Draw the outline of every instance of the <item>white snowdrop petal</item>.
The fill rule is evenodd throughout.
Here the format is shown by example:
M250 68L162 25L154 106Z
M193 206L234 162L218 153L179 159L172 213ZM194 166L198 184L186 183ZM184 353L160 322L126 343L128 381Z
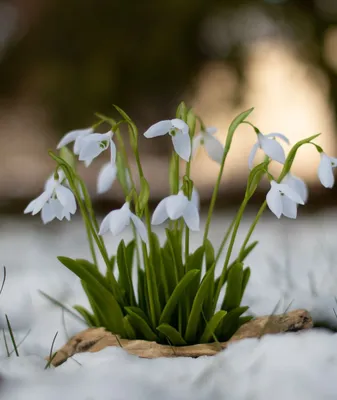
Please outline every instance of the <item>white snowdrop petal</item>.
M105 164L104 164L100 170L97 181L97 193L100 194L107 192L112 186L116 178L117 173L117 169L115 164L111 164L110 162Z
M207 127L206 129L206 133L210 135L214 135L217 131L217 128L213 127Z
M30 213L34 210L36 201L36 199L33 199L27 206L24 211L24 214Z
M287 217L292 219L296 219L297 215L297 204L286 196L281 196L282 206L282 211L283 215Z
M190 200L184 210L183 215L184 220L189 229L193 231L199 231L200 229L200 219L198 210L194 203Z
M63 218L63 207L59 200L54 198L51 198L49 201L50 206L54 215L58 220L62 220Z
M191 200L193 204L198 208L196 209L199 209L200 203L200 197L198 192L195 188L195 186L192 191L192 193Z
M41 211L41 218L44 224L46 224L52 221L56 216L49 202L47 202L43 207Z
M277 217L278 218L280 218L282 214L282 205L281 194L278 190L277 188L272 186L268 193L267 194L266 198L267 204L269 208Z
M174 136L172 136L172 140L174 149L177 154L183 159L186 161L189 161L191 154L191 143L190 138L188 134L184 134L180 132L176 132Z
M204 136L204 146L210 158L216 162L220 164L221 164L223 156L224 150L224 148L222 144L218 139L208 134Z
M139 217L132 213L130 213L130 217L135 227L137 232L141 238L145 243L148 243L148 237L146 228L143 222Z
M79 155L79 160L82 161L90 161L90 162L105 150L105 149L100 146L99 142L92 141L86 142L85 142L81 147L81 149Z
M259 147L259 143L258 142L254 144L249 155L248 160L248 166L251 171L253 168L253 162L257 151Z
M115 236L116 236L123 232L125 228L129 225L130 221L130 210L124 209L120 208L122 209L116 210L115 211L115 212L111 214L109 221L110 232Z
M32 212L32 215L34 215L41 211L42 208L49 199L51 194L47 191L44 191L42 194L35 199L34 208Z
M289 145L290 143L289 139L283 134L279 133L272 133L264 135L265 137L269 137L271 138L276 137L281 139L286 143Z
M73 130L64 135L60 142L58 143L57 148L58 149L62 148L63 147L81 137L83 137L92 133L94 129L90 128L86 128L88 129Z
M298 193L301 197L304 203L307 201L308 197L308 189L306 184L304 181L297 177L292 175L293 174L288 173L281 183L287 184L290 187Z
M171 122L173 127L181 131L182 133L187 135L189 132L189 125L188 127L187 123L180 119L172 119Z
M56 195L61 205L68 211L73 215L76 211L77 207L75 197L71 190L61 185L60 185L55 188Z
M158 122L150 127L144 134L145 137L147 138L151 138L159 136L162 136L168 133L172 128L172 124L170 120L166 120Z
M267 138L265 137L261 134L258 135L260 135L259 139L261 148L262 148L266 155L270 157L271 159L276 161L282 164L284 164L285 160L285 155L284 150L280 144L276 140Z
M286 184L277 184L278 189L286 196L293 201L299 204L304 204L304 202L299 193L296 192L296 191Z
M154 225L159 225L165 221L168 217L168 216L166 208L166 204L167 198L166 198L162 200L161 200L154 211L152 217L151 224Z
M107 214L102 221L99 230L99 235L103 235L109 231L110 225L110 218L112 214L119 210L114 210Z
M334 177L331 163L330 159L325 153L321 153L321 157L320 162L318 169L318 176L323 186L327 188L332 188L334 184Z
M182 194L177 194L179 195L172 195L167 197L166 200L166 210L168 215L171 220L175 220L181 217L188 203L188 200L186 196Z
M110 160L112 164L115 164L116 162L116 146L112 139L110 139Z
M203 141L203 137L200 133L200 135L196 136L192 139L192 157L196 157L195 156L201 144L202 139Z

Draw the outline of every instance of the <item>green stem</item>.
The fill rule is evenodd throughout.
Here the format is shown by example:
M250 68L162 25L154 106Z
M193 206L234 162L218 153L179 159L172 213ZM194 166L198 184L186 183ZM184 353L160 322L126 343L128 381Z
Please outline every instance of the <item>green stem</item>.
M242 203L239 209L236 217L234 221L235 221L233 231L227 252L225 261L217 288L214 299L214 303L213 305L215 311L216 306L220 293L220 291L224 283L225 278L230 259L235 241L236 237L243 215L246 206L249 200L249 197L246 197Z
M220 186L222 176L226 159L229 151L230 146L226 146L224 150L223 156L221 164L220 169L215 186L213 192L207 217L204 234L203 241L204 246L207 240L210 227L211 220L215 205L218 193Z
M218 262L224 248L225 244L226 244L230 234L232 230L235 223L236 218L234 218L226 232L226 233L222 241L216 256L215 261L215 265Z
M267 203L265 200L264 202L260 208L250 228L246 236L239 253L239 259L241 260L242 255L247 245L256 226L266 207Z

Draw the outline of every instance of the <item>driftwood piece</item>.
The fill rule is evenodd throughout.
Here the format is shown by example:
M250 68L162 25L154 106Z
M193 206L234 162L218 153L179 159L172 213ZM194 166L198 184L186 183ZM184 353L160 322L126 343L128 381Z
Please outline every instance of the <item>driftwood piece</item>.
M51 364L55 366L59 366L69 358L77 353L86 352L96 352L101 350L108 346L114 346L121 347L129 353L144 358L173 357L188 357L211 356L226 348L230 343L247 338L258 338L266 334L272 334L288 332L295 332L313 327L312 319L309 313L305 310L295 310L284 314L272 316L264 316L253 319L242 326L228 342L201 344L186 346L170 346L142 340L134 340L122 339L118 336L106 331L105 328L90 328L75 335L60 349L56 353L53 358Z

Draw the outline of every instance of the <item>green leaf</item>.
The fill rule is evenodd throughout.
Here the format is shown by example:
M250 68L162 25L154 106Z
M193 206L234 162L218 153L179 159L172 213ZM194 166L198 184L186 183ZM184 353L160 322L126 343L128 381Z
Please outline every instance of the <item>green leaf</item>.
M241 301L242 295L243 269L243 264L238 262L231 269L228 274L227 286L223 303L221 309L228 311L232 310L239 306Z
M59 152L60 158L61 158L75 171L76 171L76 167L77 161L74 154L73 153L68 147L65 146L60 149L60 154Z
M193 138L195 134L196 120L196 116L192 109L190 109L187 114L187 116L186 121L189 127L189 134L191 138Z
M64 260L70 260L74 263L76 263L81 266L84 270L88 271L95 279L109 291L110 291L121 304L123 303L123 298L121 290L113 275L110 283L100 272L96 266L92 263L84 259L79 259L73 260L69 258L65 257L57 257L63 263L60 258ZM63 264L68 268L70 269L68 265ZM77 273L73 271L76 275Z
M175 328L168 324L164 323L164 324L159 325L156 329L166 337L172 345L176 346L180 346L188 344L186 342L181 335Z
M237 262L237 261L241 261L241 262L245 260L245 259L251 252L256 246L258 243L258 241L255 241L249 245L241 252L240 253L239 257L235 260L233 264Z
M99 302L99 306L102 307L101 311L108 322L106 328L110 330L114 333L123 335L124 333L123 314L120 306L113 294L97 278L98 275L92 273L93 269L84 267L81 263L66 257L58 257L58 260L65 266L74 273L82 280L85 282L92 295L95 296L95 301ZM100 275L103 279L105 278L101 275Z
M250 172L248 179L245 195L246 198L250 198L255 192L260 182L266 173L270 160L268 158L268 160L261 163L254 167Z
M214 314L210 320L207 324L199 342L202 343L208 343L215 333L216 329L226 315L228 313L222 309Z
M95 117L96 116L101 120L105 122L106 122L111 125L112 129L116 124L116 121L112 118L104 115L104 114L99 113L95 113Z
M218 327L215 332L216 336L218 337L220 341L226 341L230 339L238 329L240 324L239 319L242 314L247 311L249 307L238 307L228 312Z
M145 277L145 273L144 270L139 267L138 267L137 273L138 271L138 282L137 286L138 294L138 303L140 308L144 310L148 309L147 308L146 299Z
M176 276L175 271L174 258L171 252L169 245L167 244L161 249L161 253L164 271L168 288L168 294L170 295L173 291L176 285Z
M150 195L150 188L148 183L146 179L142 176L140 179L140 185L141 187L139 196L138 201L138 206L141 213L145 208L147 206Z
M230 125L229 129L228 130L228 134L226 139L225 148L228 149L230 148L233 137L234 134L237 128L250 114L253 110L255 108L250 108L250 109L241 113L236 117L235 118Z
M185 275L179 282L175 288L166 305L160 316L159 324L169 323L173 312L175 309L180 299L186 295L185 291L188 286L199 274L199 270L191 270L185 274Z
M248 267L243 270L242 286L241 291L241 296L240 303L241 303L245 290L249 281L249 280L251 273L251 269Z
M138 131L136 126L132 120L127 113L117 106L115 104L114 106L116 109L125 120L128 124L130 136L130 143L134 151L137 147L138 139Z
M117 264L119 272L119 278L118 282L125 291L127 300L127 304L131 305L135 305L136 303L131 273L132 271L132 264L130 267L127 263L130 259L130 255L128 260L126 254L126 249L125 244L123 239L119 245L117 251ZM129 251L132 250L132 245L129 249ZM132 263L132 257L131 259L131 265Z
M170 295L169 288L166 276L165 266L162 258L162 254L159 240L157 235L153 232L151 232L152 245L151 248L151 255L150 259L152 260L155 272L158 291L161 307L163 309Z
M170 159L169 168L169 179L170 189L170 193L175 193L177 192L176 183L177 170L176 172L177 165L176 162L175 153L173 153Z
M74 305L73 307L84 319L89 327L94 327L98 326L96 325L95 316L91 314L88 310L83 307L79 305Z
M135 331L130 321L130 316L128 315L126 315L123 320L124 322L124 328L126 333L126 337L130 340L136 340L137 338L136 332Z
M117 152L116 160L117 174L117 178L123 190L124 194L125 195L126 195L130 192L131 188L130 183L128 179L128 174L125 161L124 160L123 155L119 152Z
M187 114L188 110L184 101L182 101L178 106L176 112L176 118L181 119L186 122L187 118Z
M145 340L152 341L158 341L158 337L153 331L145 319L140 316L130 307L125 307L125 310L129 316L129 320L132 325L136 331L142 334Z
M185 340L189 343L193 343L196 341L196 337L201 315L204 301L213 282L214 270L215 266L213 266L205 275L201 283L193 302L192 309L189 317L185 335Z
M206 239L205 243L205 247L206 265L206 271L208 271L213 265L215 261L215 257L214 250L212 243L207 239Z
M174 262L173 266L175 270L176 283L178 283L179 279L182 277L184 272L183 267L182 255L181 238L179 233L173 230L167 229L166 230L167 242Z

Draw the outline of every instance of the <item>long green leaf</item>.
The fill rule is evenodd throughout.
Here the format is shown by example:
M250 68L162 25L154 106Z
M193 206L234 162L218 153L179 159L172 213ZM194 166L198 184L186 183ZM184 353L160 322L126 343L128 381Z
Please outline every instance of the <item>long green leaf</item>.
M201 316L202 308L209 289L212 283L214 273L215 265L207 272L202 281L199 288L194 300L188 322L184 339L189 343L194 343L196 339L197 332Z
M125 310L129 316L129 320L135 330L141 334L144 338L145 340L152 341L158 341L158 337L153 331L149 325L146 321L146 320L141 317L129 307L125 307Z
M107 327L109 329L114 333L123 335L124 331L123 314L121 308L113 294L86 268L81 264L70 258L64 257L58 257L59 261L86 283L91 293L95 295L95 300L99 300L101 304L105 305L108 311L109 315L105 316L111 321L111 326Z
M242 295L243 268L243 263L236 263L230 271L228 275L226 291L225 294L221 309L229 311L239 306L241 301Z
M216 336L218 337L220 341L225 341L229 340L238 329L240 324L240 320L239 319L242 314L247 311L249 307L236 307L238 308L234 309L227 313L227 314L222 321L218 327L215 332Z
M89 327L93 327L97 326L96 324L94 315L93 315L86 309L80 305L74 305L73 307L84 319Z
M124 328L126 333L126 337L131 340L136 340L137 338L136 332L135 331L130 321L130 316L128 315L126 315L123 320L124 322Z
M187 272L183 278L179 282L175 288L166 305L160 317L159 323L160 325L164 323L170 323L171 317L173 312L178 304L179 300L185 295L185 291L188 286L199 274L199 270L192 270Z
M214 263L215 259L215 255L213 246L209 240L207 239L205 242L205 249L206 267L206 271L207 271L211 268Z
M249 281L250 275L251 275L251 271L249 267L248 267L243 270L242 286L241 291L241 296L240 303L241 303L245 290Z
M249 115L253 110L255 108L250 108L250 109L239 114L232 122L229 127L227 137L226 136L225 148L228 149L230 148L233 137L234 134L237 128Z
M223 319L226 316L227 312L223 310L219 310L221 311L216 312L207 324L203 333L200 340L200 343L208 343L215 333L216 329Z
M168 324L165 323L160 325L156 329L161 333L169 340L170 344L174 345L175 346L180 346L188 344L186 342L181 335L175 328Z
M169 297L169 288L166 276L165 266L162 258L162 254L159 239L157 235L153 231L151 234L152 240L151 257L156 276L156 279L161 307L163 309Z
M126 249L125 244L123 239L119 245L117 251L117 264L119 272L119 277L118 282L121 286L124 291L125 291L128 305L135 305L136 303L131 273L133 268L128 265L128 261L130 262L130 255L129 260L126 254ZM132 264L132 257L131 262Z

